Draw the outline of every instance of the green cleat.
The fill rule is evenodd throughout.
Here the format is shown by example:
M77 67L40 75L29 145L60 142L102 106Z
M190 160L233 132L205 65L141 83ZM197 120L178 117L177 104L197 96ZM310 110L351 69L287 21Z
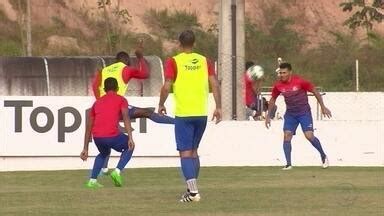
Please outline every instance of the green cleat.
M121 187L122 185L122 178L120 174L118 174L115 170L111 172L110 175L113 182L116 187Z
M96 189L104 187L103 185L97 182L94 182L88 181L85 185L86 188L92 189Z

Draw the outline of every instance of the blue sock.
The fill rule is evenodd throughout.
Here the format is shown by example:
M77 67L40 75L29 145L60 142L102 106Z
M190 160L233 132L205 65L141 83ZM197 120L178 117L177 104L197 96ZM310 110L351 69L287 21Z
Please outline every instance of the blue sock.
M196 174L196 180L198 178L200 169L200 161L198 156L197 158L193 158L195 168Z
M193 179L196 178L196 169L195 167L194 158L181 158L181 166L183 174L185 178L185 180Z
M321 159L324 160L326 156L326 155L323 150L320 142L318 139L319 138L313 137L315 138L311 141L310 141L313 146L317 149L321 156Z
M109 154L105 159L104 164L102 168L108 168L108 164L110 156Z
M291 163L291 149L292 151L291 141L284 141L283 146L285 157L287 162L287 166L288 164L290 167Z
M100 172L102 167L103 167L106 156L99 153L96 157L94 163L93 170L92 168L91 178L96 179L97 179L98 176Z
M120 159L117 165L117 168L122 171L125 167L131 158L133 153L133 150L124 150L121 154Z
M157 113L152 113L149 118L150 119L155 122L157 123L170 124L174 124L174 118L164 115L161 115Z

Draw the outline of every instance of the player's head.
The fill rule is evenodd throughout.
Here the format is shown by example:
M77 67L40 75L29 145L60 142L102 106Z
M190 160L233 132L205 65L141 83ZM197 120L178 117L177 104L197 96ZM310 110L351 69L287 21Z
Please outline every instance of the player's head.
M131 64L130 63L130 59L129 54L123 51L121 51L117 53L116 56L116 62L121 62L127 65Z
M247 61L245 64L245 69L247 70L252 66L256 64L252 61Z
M194 45L195 39L195 35L193 31L191 30L184 30L179 36L179 41L182 48L192 48Z
M114 91L117 92L118 90L118 84L116 79L111 77L107 78L104 82L104 91L106 92L110 91Z
M279 67L278 76L281 81L285 82L289 80L292 72L292 68L291 64L287 62L284 62L279 65Z

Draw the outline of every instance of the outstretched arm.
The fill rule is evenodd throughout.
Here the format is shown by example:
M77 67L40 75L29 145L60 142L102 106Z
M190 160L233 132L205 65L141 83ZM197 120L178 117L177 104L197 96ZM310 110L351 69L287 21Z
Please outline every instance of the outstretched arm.
M265 123L266 128L268 129L271 125L271 122L270 124L271 120L270 113L272 112L274 105L275 107L276 98L272 97L271 98L268 103L268 110L266 114Z
M99 71L98 70L95 74L95 76L92 83L92 89L95 97L97 100L100 96L99 88L101 84L101 72Z
M128 110L127 108L123 108L121 111L121 112L123 119L125 129L128 135L128 141L127 146L128 144L128 150L133 150L135 148L135 144L133 140L132 132L133 130L131 126L131 122L129 117Z
M162 87L160 92L160 96L158 108L158 113L161 114L165 114L167 113L164 104L168 96L172 86L173 82L174 81L170 79L166 79L165 82Z
M320 94L316 89L317 88L313 88L313 90L311 91L314 95L318 102L321 108L322 114L327 117L330 118L332 117L331 111L325 106L321 95Z
M221 100L221 96L219 84L217 79L215 75L211 75L208 77L210 86L212 91L213 96L215 101L216 107L213 114L212 120L216 119L215 123L218 124L222 119Z
M139 40L135 50L135 54L137 59L137 63L135 67L130 67L128 66L124 68L123 75L123 79L125 82L126 84L131 78L142 79L147 79L149 76L149 69L147 61L144 59L143 54L144 47L143 46L143 40Z
M94 119L90 112L92 111L89 112L88 121L86 123L86 128L84 138L84 142L83 149L80 155L80 158L84 161L86 161L88 157L88 152L89 144L91 136L91 131L93 124Z

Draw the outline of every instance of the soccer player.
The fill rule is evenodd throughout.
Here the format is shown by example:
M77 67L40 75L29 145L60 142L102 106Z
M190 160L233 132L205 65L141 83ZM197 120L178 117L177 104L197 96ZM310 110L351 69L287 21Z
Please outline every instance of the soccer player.
M171 58L168 58L165 63L165 83L161 89L159 102L158 113L162 113L166 114L165 102L172 87L173 88L175 115L175 136L181 162L181 168L187 187L187 192L182 195L180 202L196 202L200 200L200 196L197 185L197 180L200 167L200 163L198 155L198 150L199 144L205 130L207 122L207 116L209 87L211 87L216 105L216 109L214 111L212 120L216 119L216 124L221 121L221 100L218 83L213 66L207 58L197 53L193 52L193 48L195 40L195 36L192 30L185 30L179 36L179 40L181 49L181 53Z
M125 98L117 94L118 88L117 80L113 78L108 78L103 82L104 89L106 93L102 97L95 101L89 113L89 120L86 125L86 129L84 139L84 147L79 157L84 161L88 159L88 150L90 137L93 136L94 142L99 152L95 159L90 179L86 184L86 187L96 189L104 186L97 182L97 178L106 159L110 154L112 149L122 153L116 168L110 173L110 175L116 187L122 187L122 178L120 174L130 159L131 159L135 144L132 138L132 131L130 119L128 113L128 103ZM120 118L121 115L123 117L124 125L127 135L119 131L118 127Z
M295 133L298 126L300 124L306 138L318 151L320 154L323 168L327 168L329 165L328 159L318 138L314 136L313 127L313 121L310 106L309 107L307 92L312 92L316 98L321 107L322 114L329 118L332 116L330 111L324 104L321 96L312 83L304 79L297 75L293 75L291 64L284 62L280 64L278 74L279 80L274 85L272 91L272 96L269 102L268 113L272 110L277 97L281 94L284 96L286 107L286 112L284 116L284 124L283 128L284 132L284 137L283 148L287 164L282 170L288 170L292 168L291 157L291 142L292 138ZM266 128L270 128L270 116L267 114L265 121Z
M112 77L116 79L118 83L118 89L117 94L124 96L127 89L129 81L133 78L140 79L145 79L149 77L149 72L147 64L143 56L143 41L141 41L136 49L135 53L138 60L138 67L130 67L129 55L125 52L121 52L117 53L116 58L116 63L110 65L104 68L103 68L101 72L97 72L92 85L94 94L97 99L105 94L103 90L104 86L102 85L103 81L109 77ZM128 110L128 114L131 119L142 118L147 118L157 123L170 124L174 124L174 118L164 115L160 115L156 113L150 108L142 108L129 105ZM103 165L102 174L108 175L108 163L109 157L108 157L104 166Z
M249 116L250 116L255 120L257 120L261 118L262 114L263 111L267 111L268 107L268 103L265 98L261 96L261 89L263 82L263 78L258 79L254 80L247 76L246 71L251 67L255 65L253 61L247 61L245 67L246 65L246 70L244 74L245 92L245 96L246 114L248 120ZM274 118L277 108L277 106L275 105L270 115L272 119L273 118Z
M117 94L124 96L127 89L129 81L133 78L140 79L145 79L149 77L149 72L147 64L143 56L143 48L142 41L141 41L136 49L135 53L138 60L138 67L131 67L128 53L122 51L116 54L116 63L110 65L104 68L103 68L101 72L97 72L92 85L93 91L96 98L98 98L104 95L103 87L103 81L109 77L113 77L118 81L118 85L119 89ZM174 124L174 118L156 113L152 109L146 108L142 108L133 106L129 106L129 114L131 119L136 118L148 118L157 123Z

